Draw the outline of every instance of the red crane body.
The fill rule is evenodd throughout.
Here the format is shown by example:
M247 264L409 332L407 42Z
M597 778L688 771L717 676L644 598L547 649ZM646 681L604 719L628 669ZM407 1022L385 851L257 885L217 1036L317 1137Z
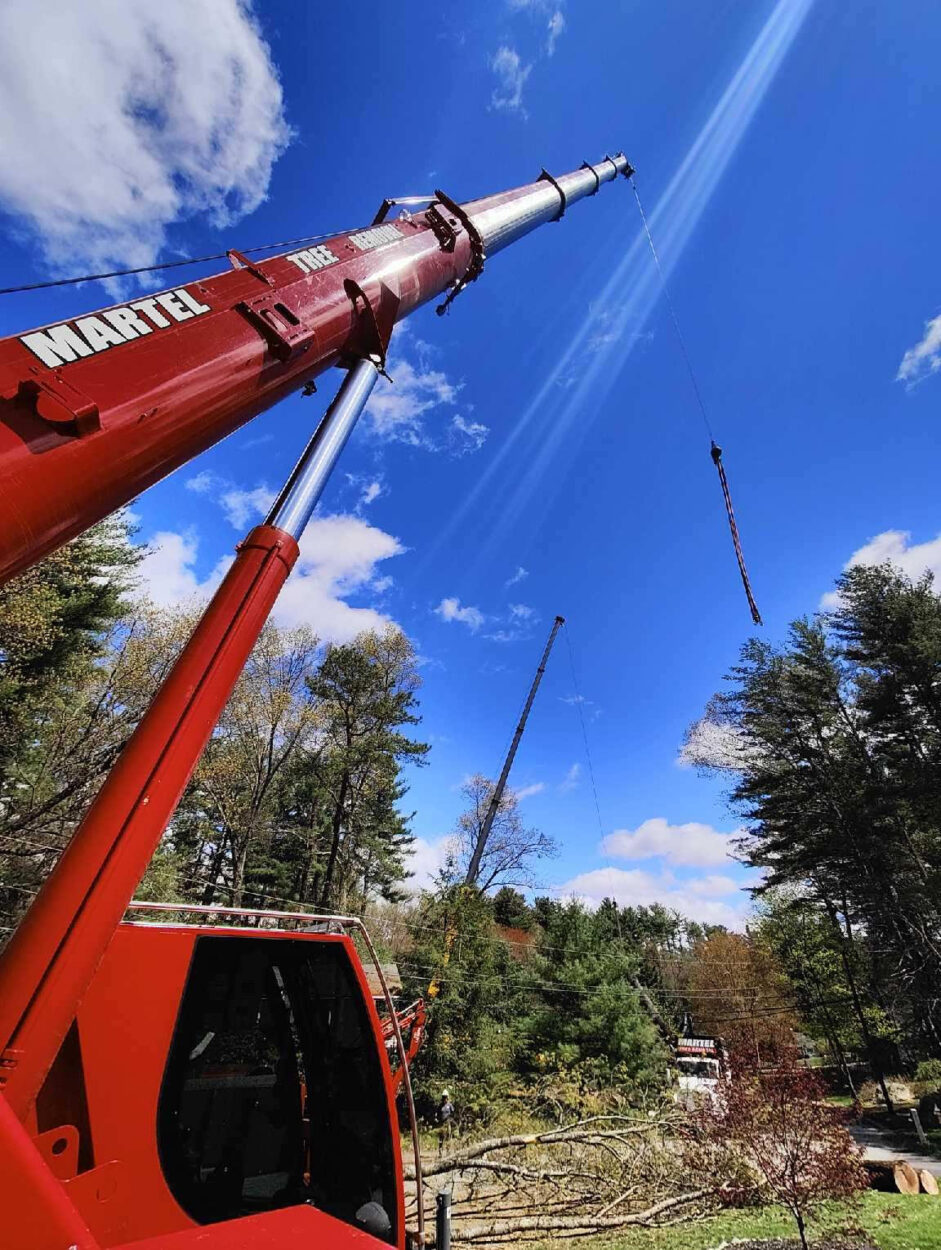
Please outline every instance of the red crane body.
M447 290L445 305L483 270L485 259L631 167L622 156L462 206L438 191L426 211L383 222L387 202L373 226L255 264L232 252L232 271L0 341L0 585L333 364L347 366L347 379L266 521L249 534L198 626L0 959L0 1194L7 1250L99 1250L132 1242L142 1250L227 1250L304 1245L353 1249L405 1244L402 1174L394 1112L395 1088L410 1081L399 1021L385 994L402 1066L393 1080L380 1023L350 937L284 930L303 916L274 916L275 934L247 928L220 934L214 926L129 924L120 922L298 553L297 540L383 364L394 322Z

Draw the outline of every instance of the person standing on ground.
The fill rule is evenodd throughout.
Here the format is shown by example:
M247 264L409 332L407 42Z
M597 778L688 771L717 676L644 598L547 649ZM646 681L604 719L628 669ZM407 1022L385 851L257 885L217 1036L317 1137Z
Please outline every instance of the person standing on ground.
M450 1142L453 1125L454 1107L450 1100L449 1091L443 1090L436 1112L439 1138L438 1145L438 1154L441 1155L444 1151L445 1143Z

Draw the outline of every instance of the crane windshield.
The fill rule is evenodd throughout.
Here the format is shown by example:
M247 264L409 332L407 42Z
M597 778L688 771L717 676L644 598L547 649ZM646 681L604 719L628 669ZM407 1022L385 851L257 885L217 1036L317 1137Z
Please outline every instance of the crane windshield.
M230 933L199 937L196 947L163 1082L158 1117L158 1141L163 1172L178 1202L197 1222L209 1223L305 1202L394 1244L396 1207L392 1140L378 1047L359 985L342 943L244 937Z

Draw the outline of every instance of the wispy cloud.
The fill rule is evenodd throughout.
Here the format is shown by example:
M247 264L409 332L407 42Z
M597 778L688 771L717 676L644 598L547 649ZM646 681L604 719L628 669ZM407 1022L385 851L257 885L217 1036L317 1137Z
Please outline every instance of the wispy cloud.
M523 566L518 566L516 570L512 575L504 584L505 588L509 588L517 584L529 576L529 572Z
M525 622L539 620L538 615L535 609L528 605L519 603L509 605L509 611L511 619Z
M482 626L486 618L479 608L469 605L462 605L458 597L445 597L433 610L434 614L447 623L456 622L466 625L473 632L477 632Z
M414 336L405 323L396 328L389 356L388 369L392 381L380 379L365 408L366 424L373 436L384 442L399 442L433 452L444 451L459 456L479 451L489 434L489 427L454 410L458 405L463 383L452 381L448 374L434 363L436 349L423 340Z
M560 9L556 9L548 20L548 38L546 48L546 53L550 57L554 54L556 43L566 27L566 22L563 14Z
M537 782L521 788L514 791L517 801L521 801L540 793L545 790L545 783L541 782Z
M923 337L916 345L905 352L896 375L896 380L904 382L909 388L941 369L941 314L925 323Z
M34 232L48 264L57 273L151 264L158 258L172 225L200 214L219 227L233 223L265 201L273 166L290 139L277 72L250 5L240 0L164 0L159 4L116 5L109 0L36 4L31 0L7 0L0 8L0 80L4 105L0 112L0 205Z
M483 445L489 433L489 426L480 422L467 420L458 414L452 418L450 430L450 443L454 454L459 456L478 451Z
M491 104L493 108L519 114L525 118L527 115L522 103L524 87L532 69L532 65L524 65L517 51L506 45L502 45L491 60L491 68L497 80L491 95Z
M389 492L381 476L367 476L345 473L346 480L352 489L358 493L355 508L358 513Z
M226 518L234 528L242 530L254 519L261 519L268 511L276 496L276 491L264 483L248 488L237 485L230 480L212 472L204 470L185 481L185 488L197 494L212 496L221 508Z
M578 786L581 775L581 767L580 763L576 762L570 766L558 788L560 792L569 792L573 790Z
M592 720L597 719L601 714L602 710L597 703L581 694L575 694L568 696L560 696L561 701L581 711L582 715L587 717Z

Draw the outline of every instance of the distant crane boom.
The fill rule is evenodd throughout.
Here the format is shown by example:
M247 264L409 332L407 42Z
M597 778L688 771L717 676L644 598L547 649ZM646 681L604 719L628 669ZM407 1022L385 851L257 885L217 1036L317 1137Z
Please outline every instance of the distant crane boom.
M464 881L465 886L477 885L482 857L504 794L509 775L537 692L547 665L548 659L559 630L565 622L563 616L557 615L554 622L539 665L530 689L499 778L493 792L485 818L480 829Z

